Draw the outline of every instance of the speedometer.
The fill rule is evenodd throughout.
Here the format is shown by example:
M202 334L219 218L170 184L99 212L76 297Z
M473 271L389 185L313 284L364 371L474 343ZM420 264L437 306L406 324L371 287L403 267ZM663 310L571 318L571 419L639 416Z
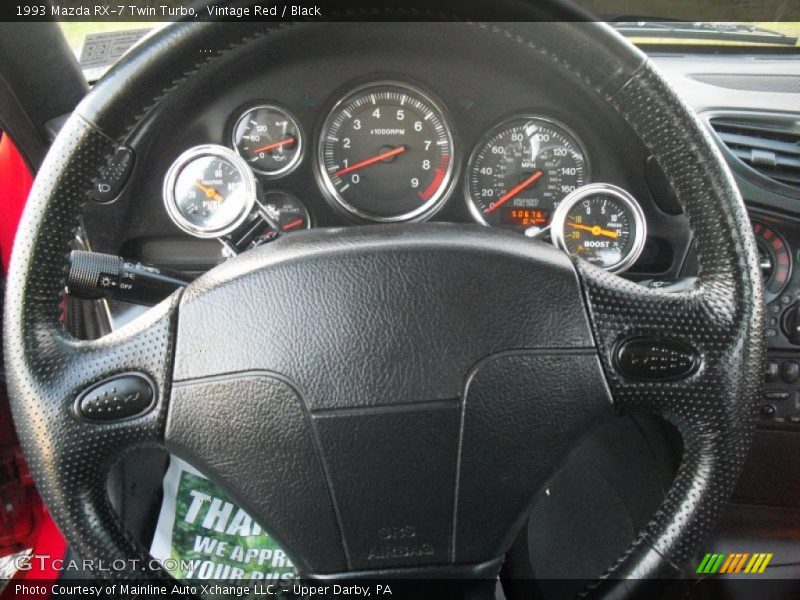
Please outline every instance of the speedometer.
M318 146L317 177L325 194L334 206L361 219L380 222L411 221L424 219L431 215L447 197L454 169L452 132L442 109L430 96L412 86L391 82L382 82L359 87L337 103L323 125Z
M549 224L556 206L566 195L585 184L588 179L588 165L586 155L578 138L563 125L544 117L523 115L508 120L489 131L477 145L470 160L467 174L466 189L470 209L476 219L483 224L534 234Z

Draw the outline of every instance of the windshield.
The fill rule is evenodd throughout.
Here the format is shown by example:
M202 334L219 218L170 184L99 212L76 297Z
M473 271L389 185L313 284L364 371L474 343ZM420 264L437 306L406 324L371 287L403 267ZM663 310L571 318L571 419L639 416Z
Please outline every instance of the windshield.
M800 22L693 22L671 21L640 21L623 17L615 20L610 24L636 44L683 44L732 47L777 46L793 48L800 47Z
M78 59L88 81L92 82L100 78L124 53L149 32L167 25L167 23L139 22L59 22L71 48Z
M744 49L758 47L800 48L800 22L761 22L755 23L652 21L641 21L624 17L616 17L610 24L633 42L640 45L672 45L681 44L714 47L740 47ZM95 81L131 47L149 32L167 25L167 23L141 22L61 22L61 27L88 80Z

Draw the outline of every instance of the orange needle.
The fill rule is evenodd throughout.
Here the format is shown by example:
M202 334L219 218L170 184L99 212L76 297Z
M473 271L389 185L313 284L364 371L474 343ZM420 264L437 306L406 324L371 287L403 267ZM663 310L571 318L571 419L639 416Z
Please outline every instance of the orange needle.
M341 176L354 171L373 164L402 153L407 150L407 146L400 146L391 150L374 156L339 170L334 173L334 176Z
M254 154L258 154L272 150L281 147L285 145L290 145L295 143L296 139L294 137L290 137L283 140L265 145L252 151Z
M213 200L220 201L220 202L224 200L224 197L217 192L213 187L205 186L199 182L196 182L196 186L203 191L207 198Z
M587 231L591 233L592 235L597 236L601 235L615 239L620 235L617 232L610 230L604 229L597 225L593 226L589 226L568 222L567 225L573 228Z
M488 214L492 212L498 208L542 177L543 173L542 171L536 171L535 173L519 184L515 186L489 207L489 209L485 211Z
M299 218L283 226L283 230L286 231L297 227L303 224L303 220Z

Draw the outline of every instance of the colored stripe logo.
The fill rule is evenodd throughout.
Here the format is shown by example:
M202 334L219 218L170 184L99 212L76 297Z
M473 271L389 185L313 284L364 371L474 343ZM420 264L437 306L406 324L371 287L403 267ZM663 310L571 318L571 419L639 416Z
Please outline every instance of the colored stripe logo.
M733 574L737 573L756 574L764 573L767 566L773 557L773 553L733 553L729 554L721 553L706 553L696 571L699 574Z

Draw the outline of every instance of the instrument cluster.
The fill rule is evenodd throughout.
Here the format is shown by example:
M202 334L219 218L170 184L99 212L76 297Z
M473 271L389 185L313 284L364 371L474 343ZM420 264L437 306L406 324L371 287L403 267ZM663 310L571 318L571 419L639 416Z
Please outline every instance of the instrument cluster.
M303 129L289 107L273 102L255 102L232 117L230 146L210 144L192 147L177 158L164 179L163 198L167 213L178 227L195 237L220 239L230 256L313 224L313 216L301 200L281 188L281 178L294 171L303 161L313 161L314 178L323 197L338 214L354 223L418 222L430 219L448 202L465 201L472 217L479 224L511 230L531 238L548 238L555 246L612 272L621 272L634 263L643 250L647 230L643 211L635 198L625 190L608 183L592 181L590 160L584 145L570 127L547 115L527 112L511 115L492 126L473 148L462 148L446 107L432 92L402 81L380 80L356 86L332 102L329 112L313 135Z

